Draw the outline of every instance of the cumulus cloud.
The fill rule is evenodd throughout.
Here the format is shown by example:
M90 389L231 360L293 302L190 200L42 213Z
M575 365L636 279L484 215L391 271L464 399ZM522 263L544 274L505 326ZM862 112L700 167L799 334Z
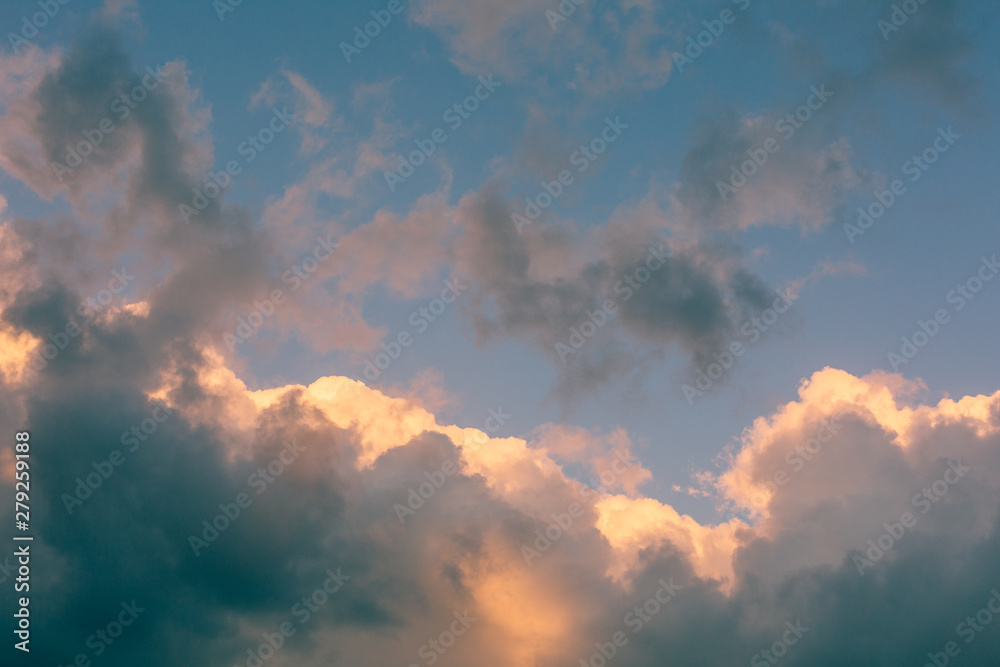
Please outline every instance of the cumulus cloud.
M615 449L640 458L624 430L603 437L552 425L530 440L491 437L477 429L445 424L424 408L341 377L322 378L310 385L250 391L219 355L190 345L173 346L141 374L115 361L149 335L141 316L129 316L91 334L109 342L71 349L59 377L6 387L4 411L32 432L38 484L54 491L39 496L35 569L50 573L37 584L37 629L50 639L40 650L49 661L78 653L90 626L134 598L148 615L107 658L109 664L130 664L141 656L155 664L239 664L265 633L291 619L302 634L278 658L293 664L413 663L422 644L449 627L455 611L478 619L448 654L457 662L573 664L621 629L631 638L616 660L624 665L649 665L669 654L689 665L743 662L781 636L786 621L799 621L810 630L786 657L788 664L860 664L889 649L912 660L948 640L954 624L988 598L997 554L997 487L1000 482L1000 393L920 405L920 388L891 375L856 376L826 368L804 383L798 398L754 424L715 480L721 506L754 502L761 509L752 519L705 525L640 492L649 475L639 463L634 475L595 492L574 480L560 460L605 470ZM165 402L171 414L82 505L67 513L65 496L113 449L123 449L121 434L151 415L155 398ZM854 559L907 509L919 520L863 577ZM189 539L242 491L253 503L196 557ZM329 567L351 577L306 625L290 614L295 603L321 585ZM630 609L655 595L662 579L680 589L635 635L626 623ZM291 440L303 450L258 496L248 481ZM940 479L953 460L968 469L924 514L911 498ZM837 430L799 471L786 457L832 419ZM455 472L431 492L428 480L450 462ZM934 609L896 604L898 587L909 601L935 599ZM772 492L765 487L780 466L792 480ZM970 652L996 650L997 638L987 635ZM857 641L839 641L846 623Z

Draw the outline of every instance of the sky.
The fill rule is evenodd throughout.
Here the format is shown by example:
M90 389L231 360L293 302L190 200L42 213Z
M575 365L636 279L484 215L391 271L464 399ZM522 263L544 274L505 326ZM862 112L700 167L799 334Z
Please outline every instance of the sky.
M3 614L18 631L17 609L30 609L30 640L9 632L3 664L46 665L532 665L987 665L1000 653L1000 574L1000 402L996 358L1000 272L996 153L1000 150L997 5L983 0L878 1L420 0L266 3L224 1L13 0L0 7L0 398L3 521L11 547L0 552ZM16 550L30 543L30 581L18 581ZM29 527L17 528L20 501L31 507Z

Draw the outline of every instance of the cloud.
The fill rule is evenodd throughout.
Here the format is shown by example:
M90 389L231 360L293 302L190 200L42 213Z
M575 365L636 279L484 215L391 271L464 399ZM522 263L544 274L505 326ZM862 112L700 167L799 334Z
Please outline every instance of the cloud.
M561 77L562 85L590 96L603 96L622 89L653 89L663 86L669 78L673 65L666 41L666 20L652 2L627 0L595 6L591 3L571 4L575 11L566 19L559 11L559 4L536 0L519 0L498 4L487 0L419 0L413 4L411 21L439 33L452 52L453 62L464 71L477 74L493 72L504 79L521 79L534 69L537 62L543 61ZM601 39L609 35L615 36L607 45Z
M105 286L112 268L128 265L137 278L131 287L144 303L147 316L126 324L127 317L114 318L106 328L100 321L87 322L73 344L85 358L118 343L124 328L147 329L129 340L159 360L164 357L151 350L170 347L177 336L223 335L218 315L233 302L252 301L266 283L268 261L275 250L267 232L253 228L246 212L236 207L223 208L217 198L188 225L178 214L178 204L191 201L193 188L203 186L214 159L207 129L211 116L189 84L186 68L180 61L146 68L133 67L116 34L98 26L68 53L44 57L34 48L15 61L14 73L2 84L6 113L0 120L3 169L45 198L65 197L73 213L37 219L6 218L2 227L11 262L5 281L4 317L17 329L17 337L27 334L40 344L76 318L81 304ZM51 163L65 162L68 148L87 142L94 150L68 173L56 174ZM72 363L73 355L63 352L60 361Z
M403 79L399 76L381 81L370 83L361 82L354 85L353 90L352 105L357 109L362 109L373 103L377 102L383 105L391 103L390 93L393 86Z
M783 96L770 102L766 110L708 110L699 116L691 135L691 145L683 159L677 184L665 189L675 211L673 225L684 233L741 232L761 226L795 226L812 233L842 219L850 196L870 192L882 185L883 178L863 164L867 146L858 146L844 127L845 114L862 119L865 127L877 127L888 136L895 136L897 122L883 112L877 102L889 89L916 109L938 109L980 121L985 118L981 82L968 67L979 37L966 26L982 20L973 4L953 1L923 5L901 28L884 38L877 22L890 16L899 3L887 1L874 8L870 4L847 0L819 8L826 13L818 23L815 14L786 2L779 19L768 20L759 6L749 14L766 23L767 29L738 31L746 49L776 49L788 56L781 60L802 84L802 100ZM794 115L816 86L831 92L830 100L806 115L806 123L796 123ZM858 31L857 46L850 56L822 37L831 30ZM777 140L776 152L770 156L759 153L768 139ZM859 21L872 28L858 30Z
M561 369L560 387L583 392L637 366L642 348L677 345L697 363L706 360L728 342L743 314L762 309L770 294L762 280L746 266L737 250L719 244L690 242L662 235L667 223L661 212L642 207L620 207L607 225L577 234L570 225L548 224L529 227L519 234L511 218L512 211L493 187L464 197L458 206L463 235L456 241L457 265L475 278L473 292L463 306L472 319L478 339L485 342L505 335L529 340ZM570 347L572 331L597 316L604 311L606 321L585 345L573 345L569 352L556 346ZM630 349L621 347L619 328L626 334ZM610 299L612 316L603 310Z
M105 22L112 25L117 22L126 23L132 23L140 27L141 32L145 35L146 29L141 23L139 10L139 6L137 0L105 0L102 8L100 14L101 19Z
M344 151L325 145L326 138L309 143L319 151L303 177L266 205L257 228L248 212L217 199L188 226L176 216L176 208L204 178L215 159L207 131L210 119L180 62L165 67L166 80L132 115L63 186L57 179L10 169L42 191L64 192L79 212L106 234L96 243L69 221L19 227L22 238L67 252L48 268L65 284L79 283L79 257L99 255L108 263L127 251L145 250L166 260L139 280L158 285L148 299L149 321L165 338L188 327L174 324L183 317L192 328L219 341L276 286L288 293L286 277L320 240L335 239L339 249L307 280L297 281L295 292L264 326L274 333L258 340L265 345L295 337L317 351L340 350L356 355L373 349L388 329L364 314L371 293L378 289L394 300L417 300L433 292L443 278L459 276L473 285L460 307L480 343L506 338L525 340L552 360L558 374L553 389L563 402L650 366L666 347L677 346L699 367L730 342L739 323L774 299L764 281L748 266L736 244L682 236L687 218L711 219L708 211L692 211L687 199L653 192L640 204L620 206L603 225L580 231L572 221L546 220L518 235L499 183L494 181L450 205L448 183L401 214L382 208L368 214L352 207L332 219L322 202L330 197L355 200L386 159L380 144L387 129L377 129L367 140L342 142ZM11 137L30 136L51 157L60 155L69 139L97 123L110 102L139 78L116 42L95 40L78 47L76 56L55 66L32 88L22 89L16 102L27 106L70 89L81 98L74 117L32 120L29 111L4 117ZM330 101L297 73L285 70L266 80L251 101L251 108L290 99L303 132L332 136L341 122ZM615 305L598 334L581 349L572 343L573 332L611 301ZM121 200L94 204L93 191L111 182L126 192ZM154 231L126 244L123 232L139 226ZM97 81L85 95L77 80ZM208 291L196 287L207 282L218 287ZM781 210L795 210L794 203L782 202ZM89 283L102 273L94 266ZM827 182L821 170L812 178ZM651 257L651 249L670 257Z
M870 85L877 85L877 80L886 76L926 94L933 95L938 102L958 110L971 110L982 113L982 85L969 71L967 64L974 50L978 36L967 29L962 23L975 15L973 5L956 0L947 0L939 3L926 3L900 30L889 33L889 39L884 39L881 32L877 33L880 49L868 74ZM893 2L883 2L879 18L889 18L893 10Z
M270 107L290 98L296 120L295 125L303 136L299 154L306 156L314 155L323 150L329 137L344 129L344 118L334 115L334 105L301 74L288 70L281 70L281 79L272 76L265 81L251 99L250 108L255 109L266 105Z
M572 664L622 628L630 609L653 596L664 578L681 590L620 652L620 665L644 665L667 653L690 665L742 662L781 636L785 622L800 619L809 632L787 657L788 664L863 664L866 655L890 649L913 659L949 639L954 624L988 598L998 553L996 488L1000 485L1000 394L917 404L921 388L896 376L874 374L860 379L832 368L817 372L800 390L799 397L753 425L716 479L722 505L744 503L781 466L792 480L767 497L756 520L703 524L640 492L646 470L596 493L586 491L558 461L580 461L596 474L617 448L635 454L624 430L605 437L552 425L530 441L442 423L426 409L341 377L322 378L310 385L252 391L209 349L177 342L152 357L143 342L151 330L140 313L92 325L87 346L70 348L57 376L21 385L22 401L3 400L3 410L32 433L38 483L51 491L35 500L39 518L34 567L50 574L39 582L37 630L50 639L40 650L46 660L84 651L83 639L122 602L134 599L149 612L124 643L107 652L107 665L130 664L141 654L159 664L207 665L232 663L291 616L294 603L322 584L326 568L341 568L351 579L282 651L282 660L308 665L329 661L409 664L429 638L448 628L455 611L478 619L449 653L453 660L506 665L522 660ZM123 443L119 435L152 414L154 396L166 402L172 413L71 516L59 498ZM917 525L862 577L852 559L907 509L920 517ZM241 492L250 492L253 503L198 557L187 539ZM248 480L293 439L305 452L257 496ZM952 460L970 469L925 515L910 500L943 475ZM450 460L457 469L402 523L395 508ZM784 458L832 418L838 431L799 472ZM538 540L550 525L570 520L549 544ZM916 600L935 599L935 607L914 616ZM993 651L998 640L986 636L972 650ZM131 360L147 359L147 371L137 373ZM857 641L839 641L847 623ZM906 591L907 605L899 605L895 585ZM524 547L538 551L528 563Z
M707 233L718 229L737 232L760 226L799 226L805 231L816 231L839 219L847 196L873 183L871 176L855 164L854 151L846 137L841 137L824 146L816 144L816 137L806 137L807 126L789 138L787 133L796 130L783 120L784 112L754 118L705 120L695 134L695 144L684 157L679 183L670 196L678 213L675 224L688 233ZM772 155L763 148L768 141L777 147Z

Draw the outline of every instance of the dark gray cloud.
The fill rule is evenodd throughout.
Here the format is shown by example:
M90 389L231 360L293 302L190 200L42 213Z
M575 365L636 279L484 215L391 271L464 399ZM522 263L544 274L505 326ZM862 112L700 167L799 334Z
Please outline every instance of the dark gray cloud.
M456 243L459 266L475 278L474 290L464 305L479 340L485 343L500 336L528 339L546 353L562 371L557 387L587 392L615 376L631 372L652 352L677 345L697 364L707 361L735 336L738 322L768 306L770 292L764 281L745 264L738 248L708 241L694 245L681 245L643 224L625 220L591 238L583 238L553 224L527 228L520 235L511 220L512 211L494 186L468 201L462 213L464 235ZM585 345L569 354L556 343L569 347L572 333L601 312L610 299L614 314ZM594 244L600 248L587 260L564 266L549 264L554 259L576 257Z

